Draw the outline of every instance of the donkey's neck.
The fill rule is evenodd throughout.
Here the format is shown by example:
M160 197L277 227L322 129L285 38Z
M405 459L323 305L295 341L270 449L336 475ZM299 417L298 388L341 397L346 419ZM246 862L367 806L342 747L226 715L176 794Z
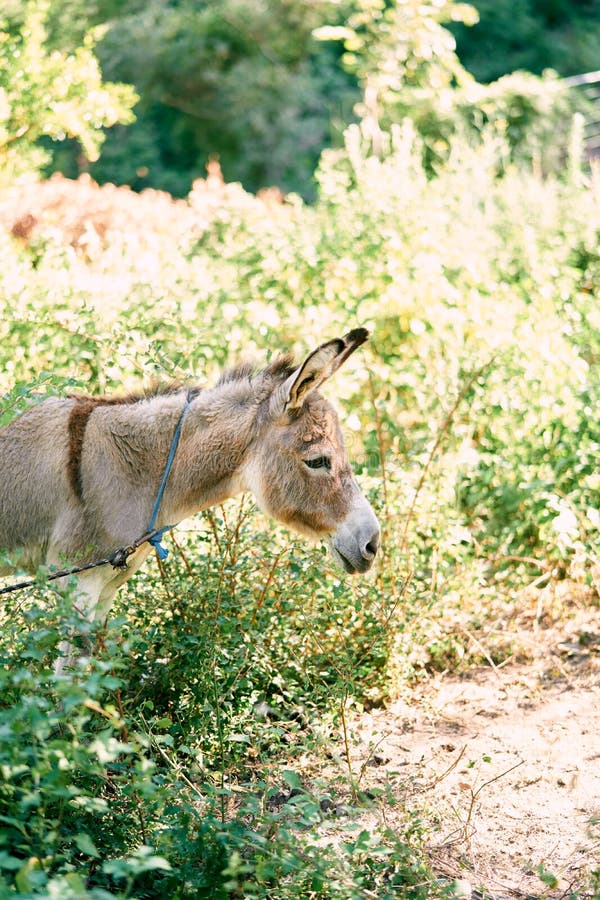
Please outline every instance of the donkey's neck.
M248 380L239 383L231 382L201 393L192 400L183 421L181 436L167 484L159 518L165 523L172 524L196 512L219 503L246 490L242 470L255 429L257 402Z

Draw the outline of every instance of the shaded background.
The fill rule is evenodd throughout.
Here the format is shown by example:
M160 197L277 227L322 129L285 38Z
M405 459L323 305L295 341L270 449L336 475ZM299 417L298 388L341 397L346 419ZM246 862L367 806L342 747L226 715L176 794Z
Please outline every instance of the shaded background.
M367 3L293 0L195 0L138 2L59 0L50 4L50 41L64 49L77 46L90 26L101 25L107 28L96 49L105 79L134 84L140 96L134 124L110 129L100 160L88 168L94 179L141 188L152 186L184 197L195 177L202 175L208 158L217 155L226 181L239 181L250 191L273 185L311 199L316 195L313 174L323 147L340 145L344 127L356 118L365 83L364 73L340 40L316 40L314 30L324 26L346 26L354 16L359 36L372 32L376 43L388 41L383 29L377 34L378 20ZM462 4L443 3L431 8L456 37L459 62L480 82L487 83L517 69L539 74L550 67L563 77L600 68L600 4L591 0L478 0L479 23L469 26L457 22ZM56 153L53 167L74 178L86 166L74 147ZM409 26L416 33L432 15L424 14L419 24L414 8L427 9L427 4L397 4L412 12ZM396 3L380 4L391 11Z

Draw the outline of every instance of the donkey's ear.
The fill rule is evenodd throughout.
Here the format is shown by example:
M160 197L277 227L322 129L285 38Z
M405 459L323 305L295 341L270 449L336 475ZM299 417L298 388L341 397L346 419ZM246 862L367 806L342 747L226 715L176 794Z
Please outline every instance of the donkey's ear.
M281 413L301 407L309 393L317 388L336 371L355 350L366 341L369 335L368 331L362 327L351 331L343 337L329 341L320 346L307 357L300 367L295 370L287 379L278 391L276 402L277 411Z

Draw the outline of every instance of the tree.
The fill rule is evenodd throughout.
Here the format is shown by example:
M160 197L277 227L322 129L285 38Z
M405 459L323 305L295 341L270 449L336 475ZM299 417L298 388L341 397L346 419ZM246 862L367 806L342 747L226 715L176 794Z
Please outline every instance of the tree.
M287 190L312 195L311 177L323 146L329 143L337 122L341 133L359 96L353 79L338 67L339 48L315 41L311 32L338 11L328 0L308 4L302 0L275 0L267 5L249 0L182 0L176 4L152 1L143 5L130 0L113 20L98 50L106 76L134 83L142 98L135 126L110 134L101 161L91 170L97 178L126 182L139 189L150 184L180 195L188 192L192 179L203 174L210 156L218 156L226 180L240 180L251 190L275 184Z
M353 9L345 26L319 29L320 38L341 40L346 48L342 60L355 74L363 90L363 101L356 109L362 120L362 133L371 140L374 153L379 155L391 145L386 134L394 124L410 118L423 141L425 164L430 172L450 153L454 136L460 134L475 143L485 137L501 140L508 152L497 157L499 164L534 163L546 170L562 168L567 155L572 114L580 102L562 86L554 73L549 72L542 79L525 72L511 74L488 85L479 84L463 65L457 54L455 39L448 26L459 22L463 27L477 24L478 14L474 7L456 0L353 0Z
M600 56L600 4L595 0L578 0L577 4L569 0L473 0L481 20L473 30L456 23L450 26L457 40L458 53L464 65L480 81L489 82L517 69L539 74L551 67L564 76L576 74L597 69Z
M6 182L41 168L50 159L50 152L39 143L41 138L60 141L70 138L76 139L88 160L97 159L104 135L102 129L118 122L130 122L133 118L131 110L137 98L133 89L127 85L104 83L94 52L94 37L90 34L85 37L82 45L67 52L48 47L46 24L48 5L38 0L28 0L16 19L4 13L0 23L0 180Z
M436 142L447 137L454 130L456 89L472 84L473 79L461 64L456 53L454 38L444 24L454 20L470 25L477 21L477 13L471 5L449 0L354 0L346 25L318 29L317 36L325 40L342 40L345 50L342 63L355 74L363 93L363 99L356 109L363 122L363 131L372 136L374 152L379 153L385 141L382 134L390 125L407 117L412 119L432 150Z

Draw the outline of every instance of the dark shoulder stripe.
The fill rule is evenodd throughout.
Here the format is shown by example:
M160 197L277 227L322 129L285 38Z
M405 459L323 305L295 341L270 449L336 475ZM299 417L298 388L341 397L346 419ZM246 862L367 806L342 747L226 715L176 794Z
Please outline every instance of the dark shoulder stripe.
M164 388L157 388L154 392L112 397L101 396L69 395L75 402L69 415L68 426L68 448L67 473L69 482L75 494L79 500L83 500L83 492L81 462L85 433L89 418L94 409L103 406L130 405L157 396L164 396L182 391L181 386L173 384ZM199 388L190 388L187 393L190 401L201 392Z
M99 403L91 398L77 400L71 411L68 422L68 452L67 471L69 482L75 494L79 500L83 500L81 470L81 458L85 431L90 414Z
M79 500L83 499L81 462L83 445L87 424L90 416L95 408L102 406L129 404L143 398L127 396L123 397L97 397L81 395L70 395L76 401L71 411L68 422L68 450L67 473L69 482L75 494Z

